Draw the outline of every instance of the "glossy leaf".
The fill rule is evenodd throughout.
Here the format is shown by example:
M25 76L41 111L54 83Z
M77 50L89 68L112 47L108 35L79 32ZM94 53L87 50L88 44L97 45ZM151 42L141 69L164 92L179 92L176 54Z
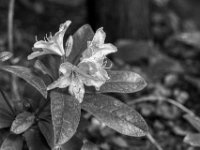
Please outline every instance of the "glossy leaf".
M74 33L73 38L74 41L72 51L70 55L69 56L69 61L73 63L78 63L74 61L80 60L79 59L82 53L87 47L87 41L91 41L94 35L94 33L90 25L86 24L81 27Z
M0 149L3 150L22 150L23 144L23 139L21 135L10 134L4 141L2 144Z
M12 53L7 51L2 51L4 52L0 52L0 61L3 61L1 62L8 60L9 59L14 55Z
M42 138L42 136L40 132L38 132L40 131L34 128L32 128L26 132L22 135L24 136L29 150L50 150L50 149L47 145Z
M81 111L81 108L79 102L73 96L67 95L57 91L53 91L50 93L51 101L51 109L52 119L54 134L54 146L60 146L69 140L75 133L79 123Z
M14 133L16 134L20 134L24 132L29 128L31 127L34 122L35 118L35 117L32 113L28 112L24 112L19 114L18 114L13 122L10 130Z
M1 90L0 91L0 109L2 110L6 110L10 116L14 116L15 115L14 112L13 106L14 108L12 101L9 100L5 92Z
M196 116L192 116L188 114L187 114L185 115L184 116L184 117L196 130L200 132L200 118Z
M10 115L9 116L9 112L7 110L3 109L0 108L0 129L3 128L10 127L12 123L12 122L14 119L14 117Z
M200 133L195 134L191 133L189 134L187 134L184 139L184 142L191 145L192 146L200 147Z
M39 60L36 60L34 66L36 68L42 72L43 74L48 75L53 79L54 79L52 72L43 64L44 63Z
M116 99L112 97L100 94L91 95L87 94L89 95L85 95L85 99L83 100L82 107L85 110L89 112L93 115L100 121L109 127L121 133L126 135L138 137L146 135L148 132L148 128L146 123L142 116L132 108Z
M0 128L10 127L12 123L12 122L14 119L14 114L12 110L12 107L9 101L7 100L9 99L5 99L3 91L0 90Z
M43 80L40 78L36 76L32 73L31 74L31 70L25 67L19 66L1 66L0 69L6 71L15 75L23 79L38 90L46 99L47 95L46 86Z
M41 132L45 138L49 146L49 147L53 148L54 144L53 137L54 139L53 127L52 123L51 114L50 105L48 104L47 103L46 107L44 107L42 111L39 115L38 118L39 118L38 125L39 128Z
M73 136L70 140L63 145L61 146L62 150L80 150L82 146L83 145L82 140L75 136Z
M143 78L138 74L133 72L127 71L107 71L110 78L105 84L101 86L100 90L97 92L104 93L110 92L125 93L131 93L139 91L143 89L147 84Z
M48 120L44 121L46 120L43 120L39 121L38 125L41 132L45 138L48 144L52 149L54 145L53 138L54 136L53 131L53 127L51 121L52 120Z

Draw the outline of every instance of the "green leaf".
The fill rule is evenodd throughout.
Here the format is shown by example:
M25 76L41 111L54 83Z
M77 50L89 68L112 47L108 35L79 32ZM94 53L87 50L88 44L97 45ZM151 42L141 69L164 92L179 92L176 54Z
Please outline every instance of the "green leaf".
M14 116L14 114L15 116L13 107L14 103L13 105L12 101L9 100L5 92L1 90L0 91L0 110L5 110L9 116Z
M48 102L48 105L45 101L46 105L44 108L43 108L41 113L39 113L38 119L39 117L38 125L41 132L45 138L49 146L49 147L53 148L54 144L53 138L54 138L53 128L51 116L50 104Z
M38 132L40 131L34 128L31 128L31 129L24 133L23 136L24 136L29 150L50 150L50 149L46 143L42 138L42 136L40 132Z
M127 71L107 71L110 78L105 84L101 86L100 90L97 92L104 93L112 92L123 93L131 93L139 91L143 89L147 84L143 78L138 74L133 72Z
M138 137L146 135L148 132L148 127L145 121L139 113L137 112L132 108L116 99L112 97L100 94L96 94L92 95L93 94L87 94L89 95L85 95L85 99L83 100L82 107L85 110L89 112L93 115L100 121L109 127L121 133L126 135Z
M172 40L174 39L176 40L184 43L195 47L200 48L200 32L196 31L194 32L185 32L175 35Z
M195 133L197 134L189 133L191 134L187 134L184 139L184 142L191 145L191 146L195 146L200 147L200 133Z
M187 114L183 116L196 130L200 132L200 118L196 116L192 116L192 115Z
M14 119L14 115L11 104L10 103L8 100L9 99L4 99L8 97L5 97L5 93L4 92L0 90L0 130L1 128L10 127Z
M3 142L8 136L10 134L8 129L6 128L2 129L0 129L0 145L2 145ZM0 147L1 147L2 146L0 146Z
M56 78L52 75L54 74L48 69L50 68L48 68L44 65L42 61L38 60L36 60L34 66L36 68L41 71L44 75L48 75L49 76L53 79Z
M6 110L1 108L0 109L0 129L3 128L10 127L14 119L14 117L8 114L10 113Z
M10 130L14 133L16 134L20 134L24 132L31 127L34 122L35 118L35 117L32 113L28 112L25 112L18 114L13 122Z
M91 41L94 35L94 33L90 25L86 24L81 27L74 33L73 37L74 43L73 41L73 46L71 54L69 56L69 62L76 63L78 63L75 61L78 61L81 56L82 52L87 48L87 41Z
M63 145L61 146L62 150L80 150L83 144L81 139L80 139L75 136L73 136L70 140Z
M10 113L6 110L1 108L0 109L0 129L3 128L10 127L12 123L12 122L14 119L14 117L8 114Z
M12 53L7 51L2 51L4 52L0 52L0 61L4 62L5 61L11 58L13 55Z
M72 96L56 91L52 91L50 94L51 102L51 109L52 119L54 134L54 146L60 146L69 140L75 133L79 123L80 119L81 112L81 108L79 103L77 99L76 99Z
M24 67L20 66L1 66L0 69L6 71L15 75L23 79L38 90L46 99L47 97L47 95L46 86L43 80L40 78L34 75L29 68Z
M51 121L52 120L44 121L46 120L42 120L40 121L39 121L38 125L41 132L45 138L48 144L52 149L54 145L53 138L54 136L53 131L53 127Z
M23 139L21 135L18 135L10 134L4 141L2 144L0 149L3 150L22 150L23 144Z

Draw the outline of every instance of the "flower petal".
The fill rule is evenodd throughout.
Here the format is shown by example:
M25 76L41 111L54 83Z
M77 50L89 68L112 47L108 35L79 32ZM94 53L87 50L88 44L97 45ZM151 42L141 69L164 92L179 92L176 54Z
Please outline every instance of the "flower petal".
M94 86L96 90L99 90L101 86L106 82L102 80L95 80L87 78L80 76L82 77L80 77L83 83L87 86Z
M70 78L68 77L70 76L62 76L60 77L55 81L49 85L48 84L47 90L51 90L58 87L59 88L65 88L69 86L71 82Z
M69 86L69 90L70 94L74 95L77 100L81 103L83 100L85 92L84 86L82 81L75 73L73 77L72 76L72 81L70 85Z
M56 52L51 50L52 49L40 48L33 48L32 47L33 51L30 55L28 55L27 59L30 60L40 56L50 54L59 55L61 55ZM53 47L52 45L51 47ZM55 49L54 47L53 49Z
M73 45L73 37L71 36L70 35L66 43L65 54L66 58L67 57L70 55Z
M37 41L34 45L33 50L35 51L27 57L29 58L27 59L32 59L36 57L48 54L53 54L61 56L65 55L65 52L63 46L63 41L64 35L67 29L71 23L71 21L66 21L65 23L61 24L61 25L58 32L53 36L51 35L44 40Z
M91 48L87 48L82 54L82 58L81 56L80 61L85 60L83 59L90 58L93 54L93 49Z
M94 75L94 73L98 71L96 65L94 63L90 62L81 62L83 63L79 63L78 66L79 69L86 74L90 75Z
M99 46L97 50L96 50L94 55L96 55L100 57L105 56L109 54L117 52L117 48L112 44L108 43L107 44L103 44Z
M29 55L28 55L27 59L30 60L43 55L50 54L55 54L55 53L46 49L40 50L42 49L38 49L38 50L33 52ZM34 49L34 48L33 47L33 49Z
M105 40L106 35L105 32L104 32L102 27L98 29L95 34L91 43L89 44L92 45L97 46L103 44Z
M52 40L58 44L60 48L62 54L66 53L65 52L63 46L63 41L64 35L66 31L71 23L70 19L69 21L68 19L65 23L61 24L58 32L56 33L55 34L52 38Z
M75 66L68 62L64 62L66 63L62 63L60 66L59 71L60 72L64 75L66 76L67 74L69 76L72 72L76 66Z
M88 86L95 86L96 89L99 89L101 85L103 85L106 81L107 80L109 79L108 75L105 69L102 67L92 62L82 62L84 63L80 63L78 67L84 74L88 74L90 77L85 76L81 74L80 73L80 77L83 83Z

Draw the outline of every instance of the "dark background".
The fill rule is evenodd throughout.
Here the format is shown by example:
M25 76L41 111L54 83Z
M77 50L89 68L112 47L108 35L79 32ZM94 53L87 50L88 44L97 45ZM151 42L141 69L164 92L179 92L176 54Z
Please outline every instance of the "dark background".
M118 48L119 52L111 56L114 63L114 69L131 70L140 73L148 83L148 87L144 90L135 94L123 95L113 95L128 103L139 97L149 95L157 95L174 99L178 102L184 105L200 116L200 70L200 36L192 39L194 43L188 43L188 39L182 42L178 37L185 32L193 32L198 33L200 26L200 0L95 0L16 0L14 14L14 57L16 60L16 64L21 65L30 66L31 64L26 59L27 55L31 53L33 44L34 44L36 34L39 40L50 32L54 33L58 31L59 24L71 19L72 23L66 35L72 34L81 26L85 24L90 24L94 30L102 26L107 34L106 42L114 43ZM166 103L141 103L135 107L144 117L150 127L151 133L161 146L166 150L196 150L199 148L194 148L183 142L185 132L195 132L189 124L182 118L182 112L175 107L167 104ZM110 129L100 129L96 130L94 121L93 125L89 126L86 134L91 141L98 144L104 150L150 150L157 149L145 138L136 138L124 136L117 133ZM0 51L8 50L7 23L9 0L0 0ZM6 79L3 76L1 80Z

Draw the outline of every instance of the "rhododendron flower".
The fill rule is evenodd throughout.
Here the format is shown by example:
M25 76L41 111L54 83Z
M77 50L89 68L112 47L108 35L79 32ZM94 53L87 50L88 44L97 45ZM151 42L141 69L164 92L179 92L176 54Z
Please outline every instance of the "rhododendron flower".
M29 61L30 59L34 59L36 57L48 54L53 54L61 56L65 55L65 53L63 45L63 41L64 35L66 31L71 23L69 20L64 23L60 25L59 31L53 36L52 37L51 33L49 37L45 37L44 40L37 41L34 45L33 49L34 53L33 51L28 57Z
M65 62L60 65L59 71L62 75L55 81L47 87L47 91L53 89L57 87L60 88L64 88L69 87L69 93L75 96L75 98L79 100L80 104L82 102L85 92L85 90L84 85L89 86L94 86L98 91L102 85L109 79L109 77L106 71L107 68L105 58L106 60L106 55L117 51L117 49L114 45L110 44L104 44L105 38L106 37L105 33L102 28L101 28L96 31L96 32L93 38L93 40L88 42L88 44L87 48L83 53L80 62L77 66L75 66L68 62ZM68 40L69 44L67 45L72 45L73 41L74 40ZM72 47L73 46L69 46L67 51L70 52Z

